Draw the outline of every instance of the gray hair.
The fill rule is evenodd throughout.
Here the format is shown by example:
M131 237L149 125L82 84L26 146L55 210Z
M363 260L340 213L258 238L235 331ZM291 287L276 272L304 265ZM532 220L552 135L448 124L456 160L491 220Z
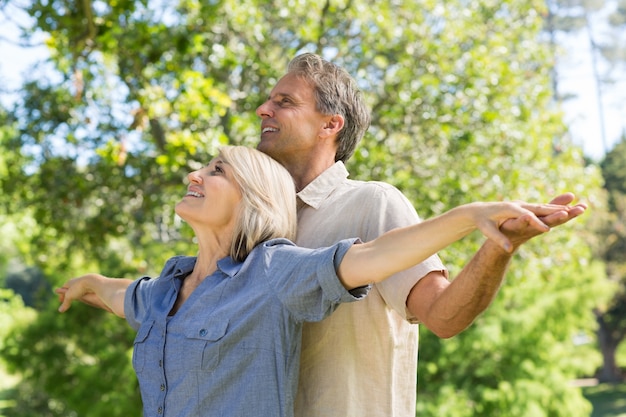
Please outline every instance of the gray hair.
M316 100L316 109L323 114L328 115L340 114L344 119L344 128L338 133L337 140L338 149L334 161L347 161L353 154L357 145L364 135L370 124L371 120L370 112L365 104L361 93L357 86L355 81L346 70L337 65L330 62L315 54L307 53L295 57L289 64L287 72L303 78L313 87Z

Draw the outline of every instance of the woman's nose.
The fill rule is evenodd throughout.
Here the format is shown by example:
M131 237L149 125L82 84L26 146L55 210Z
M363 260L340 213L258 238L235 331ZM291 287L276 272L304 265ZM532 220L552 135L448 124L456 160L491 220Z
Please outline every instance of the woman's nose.
M188 174L187 177L190 183L200 183L202 180L198 170L194 171L193 171Z

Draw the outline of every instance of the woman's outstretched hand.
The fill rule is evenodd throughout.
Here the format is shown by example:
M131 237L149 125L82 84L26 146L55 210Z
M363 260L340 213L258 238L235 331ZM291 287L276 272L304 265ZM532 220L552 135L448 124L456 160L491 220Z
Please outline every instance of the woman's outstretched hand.
M59 312L65 312L70 308L72 301L77 300L94 307L100 308L113 313L124 318L123 304L126 289L132 281L127 279L108 278L99 274L90 273L67 281L62 287L55 289L55 293L57 293L61 304L58 309Z
M532 237L549 231L552 227L563 223L583 213L586 209L586 205L580 204L573 206L567 205L571 201L569 192L568 195L562 195L548 204L532 204L520 201L512 202L484 203L471 203L464 206L471 211L471 215L477 228L488 238L495 242L507 252L511 252L522 243ZM525 238L521 239L519 235L522 230ZM510 238L515 238L514 244Z

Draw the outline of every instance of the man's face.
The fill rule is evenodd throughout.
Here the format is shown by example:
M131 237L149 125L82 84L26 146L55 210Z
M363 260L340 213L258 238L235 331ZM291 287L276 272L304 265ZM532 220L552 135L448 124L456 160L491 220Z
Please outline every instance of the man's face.
M257 148L282 163L288 165L311 156L318 144L318 138L328 117L317 111L315 101L313 88L303 79L292 74L286 74L276 85L272 90L268 98L256 111L257 115L262 118L261 131L261 139Z

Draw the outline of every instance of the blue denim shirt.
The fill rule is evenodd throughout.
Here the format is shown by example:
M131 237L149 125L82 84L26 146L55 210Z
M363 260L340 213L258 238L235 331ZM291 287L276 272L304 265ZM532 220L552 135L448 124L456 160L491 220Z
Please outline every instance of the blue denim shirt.
M218 271L205 278L173 316L168 315L173 306L184 279L193 270L196 257L176 257L169 259L158 279L142 278L134 282L126 291L125 306L126 319L137 332L132 360L139 382L144 408L144 417L161 417L212 416L235 417L261 416L265 417L292 416L299 364L302 322L318 321L329 315L339 304L364 297L370 288L366 287L347 292L336 276L336 268L355 239L344 240L331 247L312 250L298 247L284 239L276 239L257 246L243 263L237 263L228 257L218 261Z

